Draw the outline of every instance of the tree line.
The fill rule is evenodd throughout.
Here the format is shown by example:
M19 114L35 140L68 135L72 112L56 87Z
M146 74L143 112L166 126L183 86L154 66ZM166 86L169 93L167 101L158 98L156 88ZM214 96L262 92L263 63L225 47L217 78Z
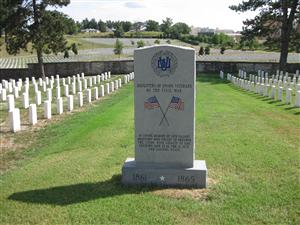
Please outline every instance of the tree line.
M75 21L71 18L65 16L64 22L66 27L66 33L71 34L76 34L82 30L89 29L94 29L102 32L113 31L115 37L122 37L125 32L131 32L129 31L135 32L144 31L161 32L161 38L179 38L183 35L191 33L191 28L187 24L182 22L174 23L171 18L167 18L160 23L154 20L148 20L144 22L135 22L133 23L129 21L115 21L109 20L105 22L101 20L97 21L97 20L93 18L89 20L86 18L80 22L81 21Z
M152 37L161 38L178 39L184 42L194 45L198 45L202 43L210 44L215 46L219 46L229 48L233 48L236 44L233 38L223 33L208 35L201 34L195 35L190 35L191 29L186 23L180 22L174 24L171 18L167 18L160 23L156 21L152 20L148 20L144 22L135 22L133 23L129 21L115 21L109 20L105 22L101 20L97 21L95 18L89 19L85 19L80 22L78 21L76 22L72 19L65 16L65 20L64 22L66 29L66 34L76 34L82 30L91 29L97 30L101 32L106 32L110 31L114 34L108 36L113 37L119 38L124 37L125 32L131 32L131 37L137 37L141 34L138 33L142 31L151 32L156 32L158 33Z

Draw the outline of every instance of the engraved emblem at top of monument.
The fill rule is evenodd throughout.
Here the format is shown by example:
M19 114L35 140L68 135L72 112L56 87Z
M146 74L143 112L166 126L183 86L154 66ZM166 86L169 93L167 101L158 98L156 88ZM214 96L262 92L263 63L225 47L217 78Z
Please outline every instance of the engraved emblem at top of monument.
M175 71L177 67L177 59L175 55L171 52L166 50L162 50L154 54L153 58L152 56L151 65L153 70L158 76L163 77L168 76L174 74Z

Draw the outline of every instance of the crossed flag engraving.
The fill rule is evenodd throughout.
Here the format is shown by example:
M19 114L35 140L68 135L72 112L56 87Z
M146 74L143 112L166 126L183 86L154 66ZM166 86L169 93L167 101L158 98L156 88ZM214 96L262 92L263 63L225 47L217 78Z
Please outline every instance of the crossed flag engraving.
M173 96L170 102L165 110L163 111L159 102L156 96L155 96L148 98L144 103L144 109L153 110L151 109L159 108L163 116L159 124L160 127L165 120L166 122L166 123L169 127L169 123L166 116L167 114L169 109L174 109L178 111L183 111L184 109L184 103L181 98Z

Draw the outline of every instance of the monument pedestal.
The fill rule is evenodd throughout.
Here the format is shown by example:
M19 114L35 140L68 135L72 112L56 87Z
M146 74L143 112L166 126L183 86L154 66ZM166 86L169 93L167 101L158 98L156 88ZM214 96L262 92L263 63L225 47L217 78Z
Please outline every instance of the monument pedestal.
M182 187L207 188L207 171L206 164L204 160L194 160L194 167L190 168L165 168L145 166L141 165L137 165L134 158L127 158L122 168L122 183L126 185L149 185L171 187Z

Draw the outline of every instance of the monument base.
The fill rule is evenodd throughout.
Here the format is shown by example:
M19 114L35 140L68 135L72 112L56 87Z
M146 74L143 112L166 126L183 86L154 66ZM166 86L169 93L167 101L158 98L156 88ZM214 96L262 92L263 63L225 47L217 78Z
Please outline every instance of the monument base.
M126 185L146 185L161 186L172 187L207 188L207 171L206 164L204 160L194 160L194 167L190 168L159 168L145 167L137 166L134 158L127 158L122 168L122 183Z

